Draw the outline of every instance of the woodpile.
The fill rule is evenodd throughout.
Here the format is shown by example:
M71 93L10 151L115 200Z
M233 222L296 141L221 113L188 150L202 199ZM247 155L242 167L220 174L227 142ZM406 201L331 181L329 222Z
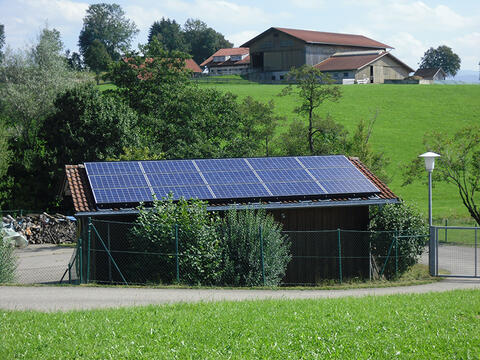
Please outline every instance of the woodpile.
M24 236L30 244L55 244L72 243L76 242L77 227L76 222L70 217L65 216L61 214L50 215L45 212L41 214L30 214L22 216L18 216L15 218L9 215L3 217L3 225L19 233Z

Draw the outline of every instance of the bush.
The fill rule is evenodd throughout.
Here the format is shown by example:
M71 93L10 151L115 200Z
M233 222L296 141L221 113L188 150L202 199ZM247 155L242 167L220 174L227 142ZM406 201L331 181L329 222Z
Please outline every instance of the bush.
M407 271L412 265L416 264L424 249L426 234L428 234L428 226L416 207L403 202L398 204L387 204L382 208L378 208L373 212L369 227L370 231L378 231L379 233L372 233L371 237L372 255L380 260L378 264L381 270L390 249L390 258L385 266L384 275L388 280ZM398 273L396 272L395 253L394 247L390 248L394 240L395 236L401 236L398 240ZM391 232L386 237L385 231Z
M282 234L282 225L276 222L271 215L267 215L264 210L256 211L252 209L241 211L230 209L221 223L220 230L222 237L223 266L222 279L222 284L237 286L256 286L263 285L261 262L261 249L259 232L262 228L265 281L265 285L272 286L278 285L285 274L286 268L291 258L289 243L286 235Z
M156 255L134 256L130 270L132 274L142 274L149 281L164 283L172 283L176 281L175 230L176 224L178 231L178 245L180 282L191 284L198 284L207 285L216 283L220 276L220 270L221 254L218 234L216 230L216 218L210 216L206 209L206 202L195 200L186 200L182 198L178 202L174 202L171 196L162 200L155 200L153 207L148 209L142 206L139 208L140 212L130 236L131 248L138 251L159 254L163 255Z
M14 247L3 239L3 235L0 230L0 283L5 283L13 281L15 276L15 272L17 265L16 257L14 253Z

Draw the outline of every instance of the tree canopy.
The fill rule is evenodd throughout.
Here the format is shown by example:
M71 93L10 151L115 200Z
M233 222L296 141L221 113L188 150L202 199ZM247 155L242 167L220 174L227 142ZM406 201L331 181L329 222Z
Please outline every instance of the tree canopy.
M90 5L83 20L83 27L80 33L78 45L81 53L84 58L88 49L95 39L102 42L111 58L117 60L129 49L133 38L138 32L138 30L134 22L126 18L123 9L117 4L100 3Z
M330 77L314 67L305 65L298 68L294 68L287 74L287 78L297 82L293 85L291 84L284 88L280 94L282 96L288 95L292 93L295 88L296 92L295 94L299 98L300 102L294 111L298 114L307 116L308 120L308 140L310 153L315 155L314 142L314 137L315 133L314 124L314 120L315 116L314 111L326 101L337 101L342 96L340 86L334 85Z
M216 31L212 28L208 27L208 25L202 21L197 19L188 19L185 24L184 27L185 38L190 50L190 54L195 61L200 64L202 62L218 50L222 48L229 48L234 47L232 43L225 39L224 35Z
M421 60L419 67L421 69L432 68L436 68L441 67L447 75L455 76L460 68L461 60L459 56L453 52L451 48L445 45L442 45L435 49L432 47L427 50Z
M453 184L457 187L459 195L464 205L473 219L480 225L480 197L479 193L480 189L480 126L467 126L452 134L435 131L425 134L424 139L425 149L441 154L441 156L436 163L435 170L432 174L435 181L442 181ZM404 185L409 184L423 174L423 162L418 158L406 168Z
M97 86L99 83L100 77L100 73L107 70L108 66L111 61L111 58L104 45L100 40L96 39L90 44L85 54L85 61L91 69L95 72L96 76Z
M149 30L148 42L150 43L155 38L159 40L162 45L163 49L167 51L171 51L175 50L189 53L189 47L185 40L184 33L180 25L174 20L173 20L163 18L159 21L155 21L151 26Z

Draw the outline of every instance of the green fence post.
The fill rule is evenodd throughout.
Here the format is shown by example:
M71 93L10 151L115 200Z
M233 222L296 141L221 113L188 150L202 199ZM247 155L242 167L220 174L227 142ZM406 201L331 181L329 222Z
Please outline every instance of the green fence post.
M396 232L395 237L395 270L396 278L398 275L398 239L399 237L398 232Z
M82 239L80 236L78 240L79 261L79 265L80 273L79 272L80 280L80 284L84 283L83 282L83 258L82 251L83 253Z
M20 217L24 216L23 215L23 209L20 209Z
M262 280L263 286L267 285L266 284L265 276L264 259L263 237L262 227L261 225L259 228L260 247L261 259Z
M175 224L175 246L176 264L176 277L177 283L180 283L179 268L179 255L178 251L179 247L178 238L178 224Z
M341 230L339 229L337 229L338 237L338 256L339 262L338 260L339 268L339 280L341 284L343 279L342 274L342 267L341 250Z
M86 283L90 282L89 281L90 271L90 255L91 237L91 228L92 226L91 217L88 217L88 230L87 249L87 266L86 279Z

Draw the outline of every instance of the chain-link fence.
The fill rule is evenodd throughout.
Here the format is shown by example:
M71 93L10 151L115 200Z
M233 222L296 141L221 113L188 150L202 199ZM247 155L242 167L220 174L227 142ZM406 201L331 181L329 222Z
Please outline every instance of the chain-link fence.
M135 223L93 220L89 224L86 238L80 239L76 265L76 276L80 282L87 282L121 284L153 284L157 285L178 284L198 285L196 284L229 285L221 282L219 274L226 265L221 248L221 240L216 252L204 252L200 249L193 251L181 228L175 225L165 234L160 234L158 238L141 238L135 232ZM338 229L321 231L283 231L290 250L291 257L279 285L317 285L328 281L341 282L352 279L370 280L382 278L392 279L399 275L416 262L424 250L429 235L392 232L359 231ZM249 275L253 284L269 284L266 280L275 255L265 253L261 227L250 251L255 253L242 268L254 273ZM239 253L245 249L238 249Z

